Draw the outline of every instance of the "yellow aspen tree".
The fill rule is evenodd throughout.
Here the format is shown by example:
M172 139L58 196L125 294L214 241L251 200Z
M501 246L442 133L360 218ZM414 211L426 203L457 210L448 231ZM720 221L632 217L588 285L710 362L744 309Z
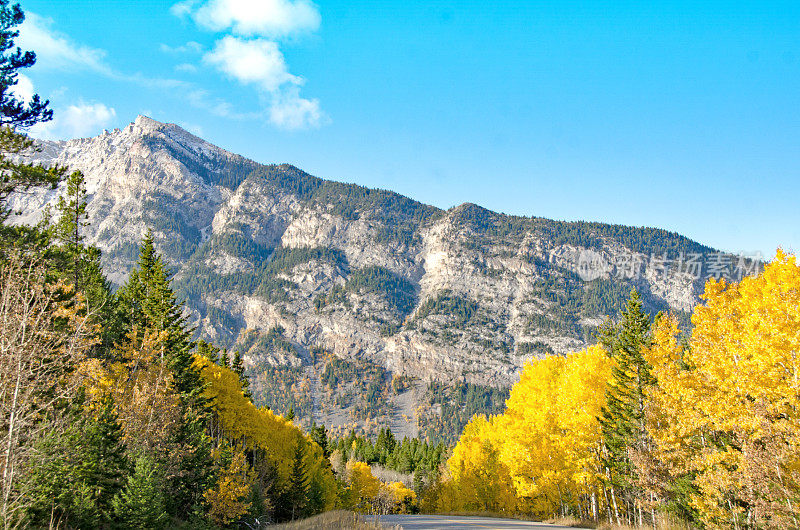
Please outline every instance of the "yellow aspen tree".
M599 483L598 448L602 439L597 418L605 402L605 390L611 375L612 361L598 345L564 357L550 357L527 364L507 403L507 412L496 423L506 434L501 457L509 468L518 496L528 499L532 510L545 516L572 505L589 503Z
M501 462L497 438L494 441L494 426L484 415L476 415L465 428L447 463L453 487L446 497L451 509L473 511L514 512L516 503L516 497L507 467Z
M378 495L382 483L372 474L371 467L364 462L350 461L346 467L346 474L348 486L348 493L349 505L358 511L367 511L371 504L373 499Z
M250 470L243 452L237 450L231 459L230 463L220 475L215 486L205 492L204 496L210 505L209 514L213 521L220 526L225 527L247 513L252 503L248 500L250 496L252 479Z
M583 351L562 357L553 356L526 364L519 381L513 388L504 414L489 419L477 415L466 427L447 464L448 480L442 485L439 500L440 508L462 510L523 511L549 516L561 510L580 513L584 515L597 514L597 493L601 483L598 454L601 441L601 432L597 418L605 402L605 390L611 375L612 361L601 347L593 346Z
M336 482L327 459L318 445L314 443L291 422L267 409L259 409L245 396L238 374L228 368L215 364L204 356L195 356L194 365L199 371L204 384L203 397L213 404L214 418L212 428L221 440L226 440L233 445L239 445L244 449L260 449L277 473L282 482L289 481L298 435L307 446L304 460L309 480L319 486L324 497L323 504L325 509L332 509L337 500Z
M134 328L127 341L115 349L113 358L120 360L105 366L96 359L88 360L80 369L86 376L88 394L95 404L101 403L104 396L109 395L113 399L116 413L123 428L125 445L133 452L157 450L163 453L169 440L179 427L182 420L182 411L178 394L174 390L173 377L161 353L167 336L166 332L146 332L142 335Z
M410 513L411 509L416 502L417 497L415 492L407 487L401 482L391 482L383 486L389 493L393 503L392 511L398 513Z
M710 527L798 527L800 450L800 272L794 256L779 252L759 277L747 277L738 284L709 280L703 297L705 304L696 308L692 318L693 330L688 348L680 348L677 327L670 319L662 319L655 332L655 343L648 355L660 385L652 392L648 423L661 455L673 471L693 473L696 492L691 501L703 524Z

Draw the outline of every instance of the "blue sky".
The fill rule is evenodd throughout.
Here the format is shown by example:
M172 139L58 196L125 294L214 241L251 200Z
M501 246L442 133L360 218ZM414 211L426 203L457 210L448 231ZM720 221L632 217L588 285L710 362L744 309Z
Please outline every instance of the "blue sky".
M800 2L561 2L385 1L226 0L107 2L75 0L22 0L22 7L29 15L20 42L38 53L41 62L27 72L20 93L32 90L50 99L58 119L32 132L41 137L89 136L108 128L124 126L142 112L160 121L177 122L215 144L262 162L288 162L321 177L390 189L445 209L466 201L511 214L662 227L727 251L772 254L777 246L800 250Z

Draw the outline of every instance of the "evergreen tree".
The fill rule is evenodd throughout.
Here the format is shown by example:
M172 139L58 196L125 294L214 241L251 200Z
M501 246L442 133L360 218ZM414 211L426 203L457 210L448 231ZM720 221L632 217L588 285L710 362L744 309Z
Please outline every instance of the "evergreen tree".
M122 335L121 322L118 314L116 300L112 292L110 284L104 276L100 262L101 252L97 247L85 245L84 229L89 225L86 212L86 192L84 175L79 171L74 171L66 180L66 195L60 196L55 209L59 216L57 221L51 228L48 221L44 220L41 225L50 231L55 243L50 252L54 263L55 274L75 286L76 291L84 295L85 311L92 316L93 323L99 325L101 342L100 350L107 351Z
M291 510L291 516L292 520L303 516L308 503L309 484L309 480L307 468L305 461L306 450L305 443L301 435L298 434L296 442L294 455L288 489L288 500Z
M39 457L32 467L26 471L24 491L31 501L30 521L34 527L46 527L51 519L63 521L72 528L100 528L110 523L111 501L120 490L127 474L127 461L122 440L122 431L111 400L106 396L95 410L85 410L81 404L67 409L67 416L61 419L67 421L67 427L63 430L55 428L35 443L35 449Z
M19 36L19 32L16 28L24 21L25 16L19 4L9 5L9 0L0 0L0 124L5 126L26 128L38 123L52 120L53 111L47 108L49 101L42 101L38 95L34 95L29 102L22 101L13 93L13 88L18 82L19 69L29 68L35 64L36 56L32 51L23 51L15 45L14 40Z
M633 290L618 324L607 323L601 330L598 337L608 355L616 361L612 374L612 382L607 391L607 405L603 408L599 419L603 441L603 452L601 460L614 501L622 500L632 512L637 495L635 468L630 459L631 451L645 451L651 443L646 427L645 413L646 391L656 382L651 369L644 356L644 350L650 343L650 318L642 309L642 302L638 293Z
M111 502L114 497L122 488L128 464L122 439L122 427L115 412L113 400L107 396L102 401L99 409L88 423L84 432L84 441L87 449L83 456L79 475L93 491L93 497L100 511L107 516L110 512Z
M324 456L327 458L330 456L331 452L329 446L327 431L324 425L320 425L312 424L312 427L310 433L312 440L318 444L323 451Z
M140 254L137 266L131 273L128 281L120 291L120 301L129 328L136 328L141 332L147 330L167 333L163 354L175 379L175 388L186 403L200 404L202 388L200 375L193 366L193 342L183 314L183 304L179 303L170 284L170 275L162 258L155 250L152 234L149 230L140 246Z
M124 489L116 495L112 502L113 512L119 525L125 528L140 529L144 530L161 528L165 527L168 520L165 506L164 481L163 473L160 467L150 455L141 455L136 460L133 474L129 477Z
M170 275L161 257L155 250L152 234L148 231L142 243L138 262L119 294L121 309L129 329L136 329L142 336L146 332L158 332L166 334L161 353L173 377L173 387L179 396L183 410L183 419L170 442L183 449L177 462L178 472L168 478L170 494L167 508L170 513L186 518L203 500L203 493L210 485L212 468L211 441L206 432L209 421L208 404L202 396L204 387L200 373L194 364L194 343L191 339L191 331L186 325L182 304L178 302L170 284Z
M81 289L83 265L87 249L85 248L83 230L89 224L86 218L86 195L85 180L81 171L75 171L66 178L66 194L59 197L56 207L59 214L59 220L55 227L56 240L61 244L64 253L67 258L65 268L77 289Z
M286 419L290 421L293 421L295 417L295 413L294 408L293 406L290 406L290 408L286 416Z
M250 382L246 376L242 357L239 351L235 350L231 368L239 377L243 392L247 398L252 400L252 394L250 390Z
M219 359L220 349L216 347L212 344L205 341L200 338L196 343L196 352L197 354L207 358L212 362L219 365Z
M33 141L16 129L29 127L37 123L46 122L52 119L52 110L48 109L48 101L42 101L38 95L34 95L28 102L22 101L13 91L18 82L19 71L34 65L37 56L31 51L23 51L15 45L15 40L19 35L17 28L24 20L25 16L19 4L9 5L9 0L0 0L0 224L4 222L12 212L7 205L8 198L13 192L25 191L33 187L47 186L54 188L64 177L67 169L59 167L46 168L40 165L23 164L15 161L15 156L33 150ZM4 246L10 244L23 244L38 241L38 231L23 227L10 227L3 225L0 228L0 240Z
M325 503L324 486L317 481L313 479L309 482L307 494L307 504L305 510L305 516L310 516L322 512L325 507Z

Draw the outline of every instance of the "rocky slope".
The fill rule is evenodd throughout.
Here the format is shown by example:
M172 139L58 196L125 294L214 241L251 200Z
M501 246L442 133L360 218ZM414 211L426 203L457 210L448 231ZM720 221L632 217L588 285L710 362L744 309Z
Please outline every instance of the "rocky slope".
M153 230L157 246L175 270L175 285L202 335L223 346L242 350L259 399L276 407L296 406L303 415L338 424L390 419L398 431L411 434L442 410L433 388L509 388L526 359L580 348L605 314L615 314L633 286L641 291L650 310L689 311L697 301L706 270L696 271L686 264L704 260L711 250L676 234L653 229L505 216L469 203L444 211L390 192L317 179L290 165L262 165L216 147L176 126L140 116L127 127L86 139L43 143L33 160L83 170L90 191L88 240L103 250L106 270L113 282L122 284L136 257L137 245L148 228ZM57 191L15 197L13 205L22 212L15 222L35 222L45 204L54 202Z

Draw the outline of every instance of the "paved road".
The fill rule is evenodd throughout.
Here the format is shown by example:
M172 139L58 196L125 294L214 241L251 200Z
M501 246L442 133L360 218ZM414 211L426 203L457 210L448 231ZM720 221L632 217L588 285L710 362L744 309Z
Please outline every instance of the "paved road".
M483 529L506 530L534 529L543 530L558 530L567 529L567 527L558 526L542 523L523 521L508 519L476 517L454 516L412 515L385 515L379 517L380 522L389 525L399 525L405 530L454 530Z

